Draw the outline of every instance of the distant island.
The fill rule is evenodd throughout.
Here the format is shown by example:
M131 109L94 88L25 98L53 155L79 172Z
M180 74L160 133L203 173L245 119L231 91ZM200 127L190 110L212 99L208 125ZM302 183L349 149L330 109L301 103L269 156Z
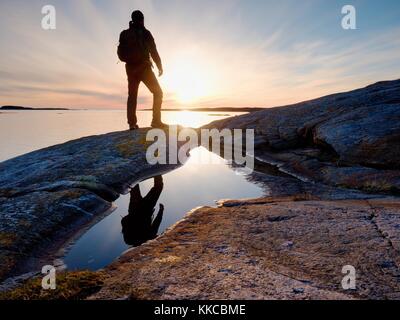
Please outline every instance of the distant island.
M251 107L236 107L238 108L232 107L223 107L209 108L203 107L205 108L196 108L190 109L174 108L162 109L162 111L188 111L209 112L254 112L258 111L265 110L265 108ZM153 109L141 109L141 111L150 111Z
M186 109L176 108L162 109L162 111L177 111L212 112L254 112L258 111L265 110L265 108L251 107L239 107L237 108L233 107L209 108L203 107L205 108L200 108ZM13 106L7 105L0 107L0 111L8 110L8 111L12 110L16 111L25 110L35 110L33 111L40 110L38 111L49 110L63 111L72 110L76 110L78 109L58 108L53 108L49 107L45 108L39 108L19 106ZM153 110L149 108L147 109L141 109L138 111L149 111Z
M1 108L0 106L0 110L71 110L67 108L35 108L31 107L15 106L2 106Z

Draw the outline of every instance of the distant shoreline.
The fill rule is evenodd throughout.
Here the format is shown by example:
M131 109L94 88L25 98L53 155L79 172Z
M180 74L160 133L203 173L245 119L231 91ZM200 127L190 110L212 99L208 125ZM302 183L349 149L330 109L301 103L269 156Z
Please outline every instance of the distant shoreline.
M60 110L67 111L65 110L70 110L72 109L64 108L35 108L31 107L15 106L2 106L1 108L0 106L0 110L11 110L15 111L24 110L37 110L41 111L46 110L55 110L62 111Z
M262 110L265 110L265 108L251 107L237 107L239 108L231 107L223 107L219 108L217 107L215 108L200 108L186 109L174 108L166 109L162 109L162 111L180 111L209 112L254 112ZM152 111L152 109L142 109L139 111Z
M217 107L215 108L200 108L186 109L176 108L162 109L163 112L172 111L173 112L181 111L204 112L254 112L266 109L265 108L251 107L240 107L236 108L232 107L223 107L219 108ZM22 111L26 110L31 111L66 111L87 110L91 109L80 109L58 108L53 108L49 107L45 108L39 108L19 106L0 106L0 111ZM152 109L138 109L138 111L152 111ZM103 109L106 110L118 110L116 109ZM92 110L98 110L97 108ZM117 109L120 110L125 110L123 109Z

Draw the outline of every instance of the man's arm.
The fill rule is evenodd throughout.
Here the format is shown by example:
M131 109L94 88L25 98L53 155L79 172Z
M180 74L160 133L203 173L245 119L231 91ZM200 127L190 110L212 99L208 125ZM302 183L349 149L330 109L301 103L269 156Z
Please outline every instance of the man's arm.
M149 49L151 57L157 66L159 73L160 77L163 73L163 69L161 59L158 52L155 42L154 38L150 32L148 33L149 37L149 40L148 38L149 44Z
M125 42L126 36L126 30L125 30L121 32L119 38L119 43L122 44L120 43Z

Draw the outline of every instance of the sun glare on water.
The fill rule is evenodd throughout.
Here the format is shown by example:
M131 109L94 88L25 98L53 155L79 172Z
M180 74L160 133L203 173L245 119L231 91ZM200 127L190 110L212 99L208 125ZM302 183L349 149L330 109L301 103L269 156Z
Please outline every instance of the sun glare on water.
M178 112L163 112L163 116L167 124L177 124L184 127L188 127L197 128L210 122L211 122L211 118L207 113L203 112L194 112L185 110Z

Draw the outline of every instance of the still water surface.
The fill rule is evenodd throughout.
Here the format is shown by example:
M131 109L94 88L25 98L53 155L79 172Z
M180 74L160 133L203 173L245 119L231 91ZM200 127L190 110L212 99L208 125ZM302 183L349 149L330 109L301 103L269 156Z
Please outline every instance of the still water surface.
M132 245L138 245L144 241L152 239L155 233L158 234L184 217L187 212L199 206L216 206L216 200L225 199L235 199L261 197L264 193L263 188L246 180L244 175L234 170L222 159L212 154L216 159L212 164L204 164L199 162L196 153L207 152L203 147L191 151L192 157L181 167L162 176L163 186L158 188L153 178L139 183L140 194L144 198L149 192L153 188L148 197L151 204L138 204L136 195L138 187L131 193L121 196L115 203L117 209L111 214L91 228L74 244L64 260L69 269L88 269L95 270L108 264ZM156 218L159 211L159 204L163 204L164 210L159 228ZM122 219L127 216L127 226L122 233ZM152 220L144 218L144 214L149 216L154 215ZM128 209L131 202L131 210Z

